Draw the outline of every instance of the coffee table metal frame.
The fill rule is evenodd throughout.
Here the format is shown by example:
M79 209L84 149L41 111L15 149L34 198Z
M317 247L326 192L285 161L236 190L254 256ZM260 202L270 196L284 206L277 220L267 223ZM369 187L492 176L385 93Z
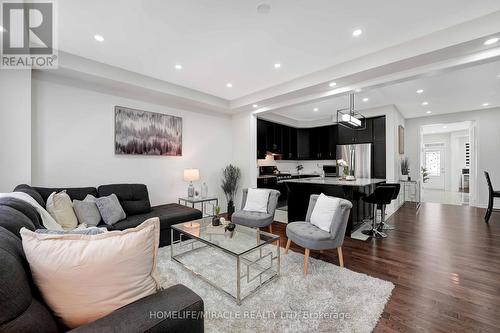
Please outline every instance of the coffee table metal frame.
M210 241L185 232L180 226L191 222L186 222L171 226L171 244L170 248L171 254L171 259L177 262L189 271L214 287L228 295L235 300L239 306L244 299L254 294L264 286L279 277L280 273L280 237L276 235L271 234L257 230L256 245L248 250L238 254L233 252ZM207 247L211 247L236 258L236 296L225 290L214 282L200 273L190 268L181 261L179 257ZM241 297L241 281L246 278L247 283L252 282L258 278L259 282L256 288L250 290L246 296ZM276 241L276 253L270 252L264 255L262 250L264 246L275 243ZM188 248L188 250L178 254L174 255L174 245L183 248ZM254 260L248 259L248 254L252 253L255 251L259 251L258 259ZM261 272L250 278L250 268L259 270ZM270 258L270 266L266 267L262 265L263 260ZM174 241L174 230L180 233L179 239ZM261 240L260 233L271 238L267 240ZM271 275L267 279L263 280L263 275L271 271ZM195 247L195 243L202 243L202 246ZM237 228L246 228L248 227L238 225ZM191 221L200 223L203 220ZM240 271L243 266L244 274ZM274 261L277 268L273 268Z

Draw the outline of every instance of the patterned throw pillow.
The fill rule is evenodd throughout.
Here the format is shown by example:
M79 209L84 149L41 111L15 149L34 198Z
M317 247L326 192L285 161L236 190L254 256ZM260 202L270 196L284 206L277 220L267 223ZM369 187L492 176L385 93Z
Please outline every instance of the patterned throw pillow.
M121 220L126 218L126 214L121 206L117 197L114 193L110 195L105 197L96 198L96 204L98 208L104 222L109 225L112 225Z

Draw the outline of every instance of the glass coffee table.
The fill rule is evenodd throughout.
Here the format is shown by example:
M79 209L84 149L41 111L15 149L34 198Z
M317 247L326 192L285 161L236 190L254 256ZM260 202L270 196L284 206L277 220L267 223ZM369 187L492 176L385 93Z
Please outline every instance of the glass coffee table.
M171 225L171 258L196 275L214 287L235 299L238 306L246 298L273 280L279 277L280 271L280 237L276 235L239 225L232 231L223 231L224 227L211 227L212 217L178 224ZM174 230L180 233L178 238L174 240Z

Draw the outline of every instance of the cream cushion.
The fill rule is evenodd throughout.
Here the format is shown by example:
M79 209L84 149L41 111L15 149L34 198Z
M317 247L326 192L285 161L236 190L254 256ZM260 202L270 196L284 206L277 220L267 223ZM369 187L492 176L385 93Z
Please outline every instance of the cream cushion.
M255 189L249 188L247 194L246 202L243 211L249 211L267 213L267 209L270 193L270 191L266 189Z
M330 233L331 224L338 210L339 210L340 200L339 198L331 197L325 195L321 193L317 200L315 205L311 214L310 223L325 231Z
M160 287L156 269L160 227L159 218L150 218L137 227L121 231L112 231L94 235L67 234L63 235L40 234L21 228L22 244L35 281L47 304L68 328L74 328L96 320L119 308L156 292Z
M71 199L68 194L64 191L58 193L54 192L48 197L46 204L46 209L49 213L60 226L65 230L71 230L77 227L78 223L77 218L73 209L73 205Z

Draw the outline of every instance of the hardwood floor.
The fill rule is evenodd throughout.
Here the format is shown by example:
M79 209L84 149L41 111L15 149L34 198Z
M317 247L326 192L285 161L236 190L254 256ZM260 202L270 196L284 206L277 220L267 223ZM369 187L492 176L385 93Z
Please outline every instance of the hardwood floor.
M417 214L412 207L404 206L388 220L398 229L389 231L387 239L362 241L347 238L343 245L344 266L348 269L393 282L395 286L391 297L374 332L500 332L500 213L494 213L487 225L483 219L486 210L464 206L457 206L423 203ZM311 251L311 257L317 258L339 265L336 249L322 252ZM285 232L286 224L273 222L273 232L281 236L281 246L285 246L287 240ZM292 243L290 250L305 253L302 249Z

